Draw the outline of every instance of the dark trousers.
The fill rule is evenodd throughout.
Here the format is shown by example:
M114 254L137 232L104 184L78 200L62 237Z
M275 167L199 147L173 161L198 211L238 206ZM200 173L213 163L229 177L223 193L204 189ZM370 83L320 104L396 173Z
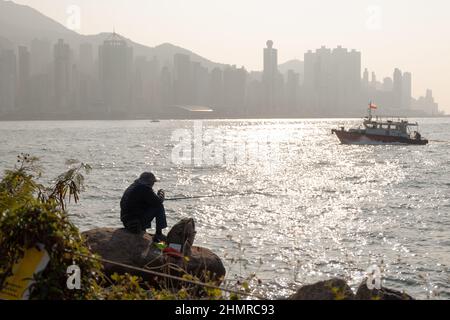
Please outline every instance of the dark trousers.
M133 233L139 233L147 229L151 228L152 221L156 218L156 230L160 231L168 227L167 225L165 209L163 205L151 208L150 208L143 212L139 213L131 218L125 219L122 221L125 228L129 231Z

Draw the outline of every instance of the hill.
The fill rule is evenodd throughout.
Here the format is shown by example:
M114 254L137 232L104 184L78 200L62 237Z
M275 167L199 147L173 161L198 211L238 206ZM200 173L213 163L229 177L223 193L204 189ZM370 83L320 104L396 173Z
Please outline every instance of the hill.
M83 35L68 29L63 25L28 6L17 4L11 1L0 0L0 47L6 48L21 45L30 46L32 39L46 39L54 43L61 38L65 40L73 49L77 51L81 43L90 43L95 46L100 45L111 33L102 33L95 35ZM127 39L129 45L133 47L135 55L142 55L150 58L156 56L162 63L171 63L173 60L173 55L178 53L189 55L193 61L200 62L205 66L211 69L217 66L221 67L222 65L211 61L191 51L169 43L165 43L155 47L150 47L137 43L130 39Z

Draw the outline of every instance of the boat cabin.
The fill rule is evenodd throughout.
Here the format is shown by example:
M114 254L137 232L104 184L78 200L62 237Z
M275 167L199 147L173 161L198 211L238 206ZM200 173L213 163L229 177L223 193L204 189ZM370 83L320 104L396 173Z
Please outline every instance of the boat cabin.
M399 121L387 120L383 121L377 117L375 120L371 117L367 117L363 123L364 128L360 128L356 131L363 132L366 134L388 136L394 136L403 137L407 138L412 137L416 138L418 130L418 123L410 123L406 120L397 120Z

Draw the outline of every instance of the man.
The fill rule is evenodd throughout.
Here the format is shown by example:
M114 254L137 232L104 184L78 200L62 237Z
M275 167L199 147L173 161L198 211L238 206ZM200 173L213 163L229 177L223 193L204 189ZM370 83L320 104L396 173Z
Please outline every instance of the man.
M163 190L159 190L157 194L154 193L153 186L158 180L153 173L145 172L127 188L123 195L120 203L121 209L121 220L128 231L137 234L144 233L146 229L151 228L151 223L156 217L156 233L153 241L158 242L166 239L162 233L162 230L167 228L165 209L163 203L165 199L165 194Z

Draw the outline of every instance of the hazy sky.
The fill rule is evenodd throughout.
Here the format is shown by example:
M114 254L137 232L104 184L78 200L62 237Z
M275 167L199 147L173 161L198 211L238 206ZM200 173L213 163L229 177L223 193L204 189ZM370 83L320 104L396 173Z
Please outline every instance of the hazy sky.
M413 72L413 96L423 95L427 88L433 89L437 101L450 113L450 87L448 79L450 75L450 0L307 0L110 0L16 0L15 2L29 5L65 25L77 26L68 11L72 5L80 7L80 33L91 34L112 30L114 25L117 32L138 42L152 46L168 42L184 47L216 62L243 65L249 70L262 70L262 50L267 39L272 39L279 50L280 63L295 58L302 59L305 51L325 45L329 47L340 45L362 51L363 57L363 66L376 71L378 80L392 75L394 67Z

